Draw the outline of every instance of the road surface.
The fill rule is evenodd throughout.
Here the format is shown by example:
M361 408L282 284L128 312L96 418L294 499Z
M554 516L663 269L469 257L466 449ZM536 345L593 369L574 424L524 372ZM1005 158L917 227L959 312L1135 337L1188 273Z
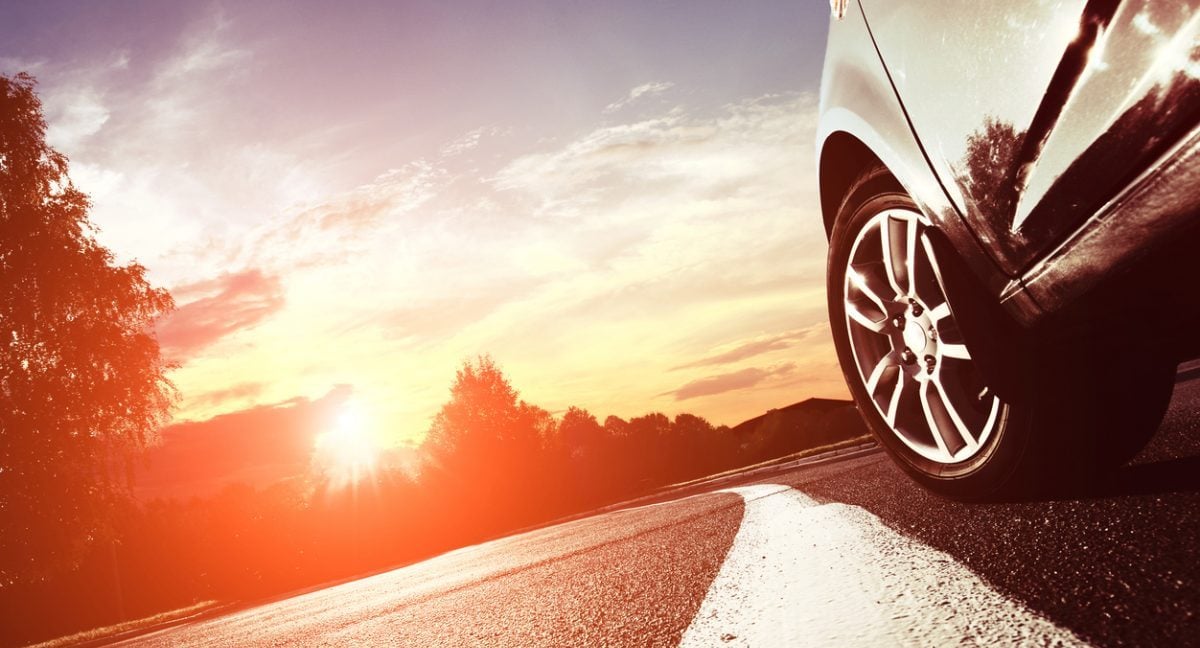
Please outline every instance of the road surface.
M1075 500L968 506L933 497L909 482L881 453L724 479L699 493L608 513L464 549L408 567L223 616L163 630L125 642L137 646L316 645L480 646L1023 645L1200 645L1200 375L1182 372L1172 405L1158 437L1106 492Z

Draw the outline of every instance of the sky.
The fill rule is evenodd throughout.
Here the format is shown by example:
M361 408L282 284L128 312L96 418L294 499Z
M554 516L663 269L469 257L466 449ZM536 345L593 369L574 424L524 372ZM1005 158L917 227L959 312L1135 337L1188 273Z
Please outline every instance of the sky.
M503 2L64 2L8 3L0 10L0 73L31 72L38 78L52 146L69 156L75 185L91 195L98 239L122 261L144 264L151 282L172 290L178 308L157 330L181 397L172 433L205 434L206 425L330 402L353 402L385 444L419 444L463 360L490 353L526 400L556 413L576 404L600 416L691 412L728 425L805 398L846 396L827 329L823 283L825 248L817 195L813 146L817 89L830 11L823 1L594 2L510 0Z

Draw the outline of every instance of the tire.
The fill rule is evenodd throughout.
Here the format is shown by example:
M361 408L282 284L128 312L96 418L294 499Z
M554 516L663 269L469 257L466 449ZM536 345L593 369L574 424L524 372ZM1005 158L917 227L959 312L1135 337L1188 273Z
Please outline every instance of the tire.
M883 448L904 471L929 490L954 499L985 500L1041 497L1090 487L1138 451L1157 428L1169 401L1174 380L1174 365L1159 356L1138 351L1095 353L1098 341L1082 335L1064 336L1048 331L1029 332L1019 329L966 269L953 249L884 168L873 168L853 183L839 210L831 236L827 280L830 319L840 364L858 409Z

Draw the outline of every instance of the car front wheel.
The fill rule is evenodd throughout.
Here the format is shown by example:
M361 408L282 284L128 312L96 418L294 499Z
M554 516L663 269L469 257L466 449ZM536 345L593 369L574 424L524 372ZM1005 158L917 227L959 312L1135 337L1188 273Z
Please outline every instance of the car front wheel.
M837 216L831 241L828 274L828 295L832 329L843 372L859 409L883 447L904 470L929 489L958 499L986 499L1033 495L1090 482L1129 457L1150 437L1164 413L1173 382L1173 365L1156 358L1133 358L1115 364L1090 362L1085 343L1061 344L1049 351L1041 342L1016 335L992 300L971 282L956 256L949 252L928 220L885 170L879 167L863 175L853 185Z

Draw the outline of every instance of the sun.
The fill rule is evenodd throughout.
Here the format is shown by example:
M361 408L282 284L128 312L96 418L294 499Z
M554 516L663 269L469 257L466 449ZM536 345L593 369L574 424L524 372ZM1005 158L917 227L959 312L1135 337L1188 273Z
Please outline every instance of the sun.
M350 403L342 407L329 429L317 435L315 442L316 461L336 484L351 484L374 472L379 457L380 445L373 431L370 419L359 405Z

